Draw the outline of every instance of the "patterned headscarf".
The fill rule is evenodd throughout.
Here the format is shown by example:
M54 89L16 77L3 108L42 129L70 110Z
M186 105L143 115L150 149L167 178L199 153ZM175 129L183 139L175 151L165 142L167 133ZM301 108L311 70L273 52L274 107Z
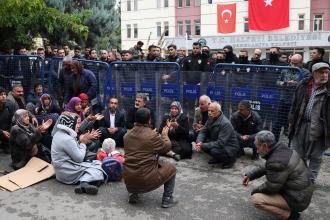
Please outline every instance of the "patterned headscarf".
M73 97L73 99L72 97L67 105L66 104L65 111L67 111L73 113L75 113L79 115L81 119L82 122L84 120L84 116L83 111L77 112L75 109L75 105L79 104L80 102L81 104L81 99L78 97Z
M63 125L67 127L73 129L71 130L75 130L76 125L78 117L78 115L71 115L67 114L63 114L59 117L58 121L58 125Z
M29 112L27 110L23 109L18 109L15 113L12 120L13 123L22 129L30 136L34 135L35 131L35 130L32 124L27 124L23 123L22 119L25 114L29 114Z
M173 101L170 106L170 108L174 106L174 107L178 108L178 115L174 115L176 116L173 115L170 115L172 119L173 118L177 118L183 113L182 108L180 102L176 101Z
M50 95L46 93L45 93L40 97L40 101L42 108L43 109L45 109L43 110L50 108L50 107L52 103L52 99ZM48 107L44 106L44 100L48 98L50 101L50 102L48 106L46 106Z

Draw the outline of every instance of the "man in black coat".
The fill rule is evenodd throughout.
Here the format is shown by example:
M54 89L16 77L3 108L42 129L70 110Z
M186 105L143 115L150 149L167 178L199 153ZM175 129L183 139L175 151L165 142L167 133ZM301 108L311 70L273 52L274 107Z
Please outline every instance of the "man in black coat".
M265 166L256 168L250 172L246 173L243 179L243 185L247 187L248 182L266 175L266 181L262 184L252 190L250 201L258 208L274 215L280 219L286 219L290 220L299 219L300 215L299 213L305 210L309 206L313 192L313 185L309 178L310 174L305 164L296 151L292 150L282 143L276 143L274 134L266 130L258 132L255 138L255 142L258 152L266 161Z
M209 164L222 163L222 168L225 169L232 167L236 161L236 156L239 149L238 141L236 135L235 131L229 120L225 116L222 112L220 104L216 102L212 102L208 108L208 112L209 118L208 120L198 135L196 142L195 150L198 152L202 150L211 155L212 159L208 162Z
M99 123L99 128L101 132L101 139L102 141L107 138L111 138L115 140L117 146L123 147L123 136L124 136L126 132L125 123L125 115L124 111L119 110L118 107L118 99L116 98L109 98L107 105L109 107L102 112L103 118Z
M325 53L325 50L322 48L317 47L313 49L312 50L310 54L311 60L306 63L304 67L305 68L309 70L311 73L312 71L312 66L317 63L322 62L329 64L329 63L323 60L323 57Z
M6 99L6 92L4 88L0 87L0 147L3 151L5 153L10 153L9 149L9 145L10 131L12 118L14 114L15 108L14 104Z
M231 122L236 132L237 137L239 142L240 150L238 154L238 156L240 156L244 155L244 147L248 147L253 149L252 160L258 159L258 155L254 144L255 136L258 132L262 130L262 122L261 118L257 112L252 110L250 102L247 100L242 100L238 105L238 111L234 112L231 118Z

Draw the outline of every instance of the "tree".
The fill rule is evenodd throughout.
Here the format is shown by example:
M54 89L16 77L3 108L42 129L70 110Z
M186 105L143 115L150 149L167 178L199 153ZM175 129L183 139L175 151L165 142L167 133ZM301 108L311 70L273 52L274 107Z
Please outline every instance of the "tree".
M99 0L95 1L85 0L64 0L60 1L56 0L45 0L48 6L54 7L61 11L65 13L71 13L79 16L82 18L82 22L89 28L89 33L86 41L81 36L73 34L68 31L64 34L61 32L57 32L52 38L58 37L59 41L63 43L72 40L76 43L82 46L87 46L92 47L98 49L110 49L111 46L118 46L120 42L120 14L118 8L115 7L115 0ZM88 12L90 16L83 16Z
M64 31L69 31L75 34L79 35L83 38L87 38L88 34L88 27L82 24L79 17L71 14L63 13L56 9L47 6L44 0L0 0L0 49L5 50L13 48L21 45L30 48L33 42L32 39L35 37L42 37L50 35L54 32L55 27L60 27Z

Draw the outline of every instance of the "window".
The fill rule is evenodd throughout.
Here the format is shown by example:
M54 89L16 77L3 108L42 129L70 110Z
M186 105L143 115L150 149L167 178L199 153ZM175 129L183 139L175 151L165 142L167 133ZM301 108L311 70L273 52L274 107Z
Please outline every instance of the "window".
M191 21L190 20L186 20L185 22L186 28L186 33L189 35L191 35Z
M169 0L164 0L164 7L169 7Z
M133 27L134 38L138 38L138 25L136 24L134 24Z
M156 0L156 5L157 3L156 7L158 8L161 8L161 0Z
M186 6L189 7L191 6L190 0L186 0Z
M137 11L138 9L138 0L134 0L134 11Z
M127 24L127 38L131 38L131 25L129 24Z
M212 4L212 0L208 0L208 4Z
M169 22L164 22L164 36L169 36Z
M314 31L322 31L323 29L323 15L315 15L314 18Z
M127 0L127 11L131 11L131 0Z
M161 22L157 22L156 24L157 30L157 37L160 37L161 35Z
M300 14L299 16L298 14L298 30L304 30L304 17L305 15L304 14Z
M244 20L244 32L249 32L248 23L248 18L247 17L243 18Z
M183 22L182 21L178 21L177 23L178 29L178 36L182 36L183 34Z
M194 20L195 28L195 35L200 35L201 30L200 29L200 20Z
M178 7L183 7L183 0L178 0Z
M201 0L195 0L195 6L200 6L201 4Z

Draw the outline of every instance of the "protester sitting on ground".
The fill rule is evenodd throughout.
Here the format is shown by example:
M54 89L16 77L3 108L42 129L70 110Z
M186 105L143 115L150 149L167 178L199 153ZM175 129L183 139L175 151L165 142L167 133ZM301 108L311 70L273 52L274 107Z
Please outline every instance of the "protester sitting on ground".
M34 156L39 157L44 160L42 147L39 142L42 137L42 133L45 133L52 123L51 119L48 120L41 125L36 128L30 122L29 112L24 109L20 109L15 112L13 119L13 127L11 128L9 141L11 150L12 165L14 169L19 169L25 166L30 159Z
M125 123L125 112L122 110L118 109L118 99L114 97L113 97L108 100L107 107L107 109L106 109L102 112L103 118L98 124L98 126L102 133L101 141L107 138L111 138L114 139L117 144L117 146L124 147L123 142L123 136L124 136L126 132Z
M24 90L22 85L21 85L18 84L13 86L11 91L8 94L7 99L13 103L15 107L15 111L19 109L24 109L26 108L24 96Z
M301 218L299 212L304 211L310 204L313 192L313 185L310 179L310 174L308 169L305 164L296 151L290 149L285 144L280 142L276 143L275 136L269 131L259 131L255 137L255 143L258 152L266 161L265 166L256 168L251 171L246 173L243 180L243 185L247 186L250 181L257 179L265 175L267 180L262 184L252 190L250 201L258 208L276 216L278 218L292 220Z
M129 203L133 204L138 202L138 194L152 191L164 184L164 190L162 202L162 208L168 208L172 206L176 203L172 195L174 190L175 182L176 168L171 164L164 161L159 161L159 154L166 154L171 148L171 143L168 134L169 128L165 126L160 135L150 127L151 121L151 114L149 109L145 108L140 108L136 111L135 118L136 122L131 130L124 136L125 154L125 169L123 175L127 189L129 193Z
M198 153L202 150L212 156L212 159L207 162L210 164L222 163L221 167L224 169L231 168L235 164L236 160L237 153L239 149L239 146L235 131L233 127L230 122L222 112L220 104L216 102L212 102L208 108L208 114L209 118L199 133L196 142L195 149Z
M62 114L58 120L56 131L53 138L51 151L52 161L55 171L56 179L61 182L67 184L80 184L73 190L78 194L86 193L87 194L97 194L99 185L104 182L106 175L101 166L101 162L97 160L93 160L92 162L83 162L86 154L86 144L90 143L97 135L97 131L88 132L85 134L79 136L79 142L76 140L80 125L80 118L77 114L66 115Z
M126 123L125 127L128 129L134 128L133 127L135 120L135 114L138 109L143 107L145 108L149 108L146 106L148 99L148 98L147 94L143 93L137 93L135 100L135 106L127 111L126 118ZM153 111L150 110L151 118L151 128L154 129L155 127L155 119Z
M173 101L170 106L170 111L168 115L164 115L162 122L159 128L158 132L161 133L165 126L169 128L168 135L171 141L172 150L167 153L167 155L173 158L178 161L178 160L187 158L191 159L192 151L192 147L190 142L189 144L189 130L188 117L183 114L181 104L177 101Z
M81 99L78 97L72 97L67 105L66 104L65 111L78 114L80 116L80 120L83 121L85 118L82 108L81 103Z
M29 92L27 96L27 105L29 105L29 104L33 106L35 106L40 100L41 95L44 93L42 84L40 83L36 83L34 86L34 90Z
M6 90L4 88L0 87L0 147L3 151L4 153L9 154L10 152L9 143L11 124L12 126L12 118L14 114L14 108L15 108L13 103L7 100L6 94Z
M87 69L83 68L83 65L78 61L72 61L71 65L71 70L73 74L73 94L71 97L75 96L79 96L80 93L86 93L88 96L90 100L96 98L97 86L97 81L95 76L93 72Z
M193 130L193 134L189 135L191 136L191 141L196 141L198 134L205 124L208 119L208 109L210 102L211 104L211 99L206 95L202 95L199 99L199 107L198 107L195 109L193 125L192 124Z
M239 157L245 154L244 152L244 148L249 147L247 148L252 148L253 152L252 157L253 160L258 159L258 155L254 143L256 133L257 133L262 130L262 122L261 118L257 112L252 110L250 102L247 100L243 100L239 102L238 107L238 111L234 112L231 118L231 123L233 126L236 132L237 137L239 142L240 149L238 153L238 157Z
M86 117L92 113L92 107L89 102L89 98L87 94L83 93L82 92L79 96L79 97L81 100L81 106L84 116Z
M116 150L116 143L114 139L110 138L106 138L103 142L102 144L102 148L99 149L96 156L96 159L101 161L106 157L113 157L119 160L122 165L124 164L125 160L124 158L118 150Z
M34 113L37 119L39 124L40 124L48 119L52 119L53 121L53 125L56 122L61 112L61 110L57 104L53 102L51 97L49 94L45 93L40 97L40 101L36 104L35 112Z

